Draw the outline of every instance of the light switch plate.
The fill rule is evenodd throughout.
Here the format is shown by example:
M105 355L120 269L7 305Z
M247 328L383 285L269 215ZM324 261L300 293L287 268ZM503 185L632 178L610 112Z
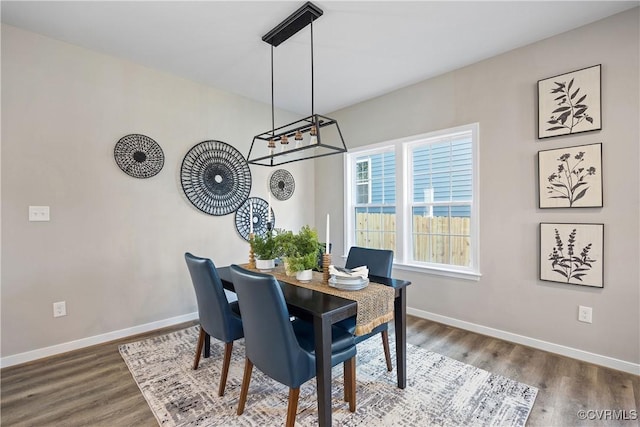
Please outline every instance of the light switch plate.
M50 206L29 206L29 221L50 221Z

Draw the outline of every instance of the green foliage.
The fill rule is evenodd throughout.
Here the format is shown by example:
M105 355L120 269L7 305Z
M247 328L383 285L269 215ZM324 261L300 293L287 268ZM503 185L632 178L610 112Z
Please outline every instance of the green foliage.
M296 254L295 237L292 231L277 229L278 232L275 238L276 242L276 249L278 256L285 257L285 258L293 256Z
M310 253L300 256L296 256L287 258L288 264L289 269L296 272L305 270L312 269L317 265L317 253Z
M317 260L320 244L319 244L317 231L307 226L303 226L297 234L293 234L291 231L282 231L276 237L278 254L287 259L288 268L292 271L300 271L314 268L317 264Z
M277 251L276 238L273 237L272 232L268 232L264 235L255 235L250 243L256 257L261 260L266 260L275 259L278 255Z

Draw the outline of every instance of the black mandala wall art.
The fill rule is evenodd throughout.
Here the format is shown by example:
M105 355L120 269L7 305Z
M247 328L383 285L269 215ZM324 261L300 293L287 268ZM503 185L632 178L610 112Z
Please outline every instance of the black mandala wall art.
M256 197L250 197L239 207L235 214L235 219L236 229L239 235L244 239L249 241L249 235L251 231L251 225L253 222L253 233L256 235L265 235L268 230L267 224L270 217L270 223L271 229L275 229L275 216L272 208L269 217L269 210L268 203L263 199Z
M203 212L211 215L220 216L234 212L246 201L251 189L251 174L248 163L241 153L230 145L220 141L208 140L200 143L191 148L184 157L181 168L181 183L186 196L194 206Z
M291 173L284 169L278 169L271 174L269 186L271 193L279 200L283 201L289 199L292 195L295 189L295 181Z
M164 155L163 151L156 141L147 136L139 134L130 134L121 138L116 144L114 150L114 158L120 169L129 175L136 178L149 178L156 175L163 168L164 162Z

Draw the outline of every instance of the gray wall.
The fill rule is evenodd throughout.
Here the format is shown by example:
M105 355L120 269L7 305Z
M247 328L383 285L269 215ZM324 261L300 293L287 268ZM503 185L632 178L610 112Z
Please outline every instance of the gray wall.
M640 362L639 192L639 14L637 8L595 23L350 107L332 114L339 122L349 148L475 122L480 123L480 211L481 279L477 282L446 278L394 269L394 275L411 280L408 303L413 312L451 319L530 338L531 344L539 340L636 364ZM536 84L537 80L602 63L603 131L537 140ZM605 223L605 287L600 289L538 281L538 226L540 222ZM537 151L599 142L603 143L604 208L539 210L537 206ZM343 218L343 164L341 159L329 158L316 162L316 217L329 211L333 218ZM334 259L347 252L339 237L343 235L343 224L334 221L333 226ZM578 323L577 305L593 306L593 324ZM330 194L319 190L329 187L337 189Z
M248 260L248 244L236 234L233 214L216 218L199 212L184 196L179 179L180 164L187 151L198 142L212 138L229 143L246 156L253 136L270 128L270 106L258 103L150 69L11 27L2 25L2 275L1 291L2 357L126 329L196 312L195 298L183 257L185 251L213 258L218 266ZM135 179L120 171L113 158L113 148L118 139L129 133L143 133L157 140L166 156L163 171L151 179ZM313 201L314 175L312 161L288 167L296 180L296 192L287 202L272 201L278 226L297 230L301 225L314 222ZM253 181L251 195L266 199L269 168L252 167ZM28 205L50 205L51 222L28 222ZM52 302L63 300L67 302L67 317L52 318ZM298 117L278 111L277 119L292 121Z

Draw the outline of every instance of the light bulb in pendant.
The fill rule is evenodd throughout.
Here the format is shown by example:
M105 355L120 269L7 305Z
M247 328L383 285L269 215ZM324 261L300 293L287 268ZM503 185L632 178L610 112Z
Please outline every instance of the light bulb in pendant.
M287 148L289 143L288 138L289 137L285 134L283 135L282 135L280 139L281 147L281 152L284 152Z
M311 127L310 132L310 138L309 145L313 145L318 143L317 136L317 129L315 125Z
M295 146L295 148L298 148L302 146L303 136L300 130L297 130L295 134L294 140L296 141Z

